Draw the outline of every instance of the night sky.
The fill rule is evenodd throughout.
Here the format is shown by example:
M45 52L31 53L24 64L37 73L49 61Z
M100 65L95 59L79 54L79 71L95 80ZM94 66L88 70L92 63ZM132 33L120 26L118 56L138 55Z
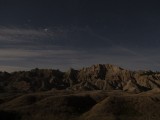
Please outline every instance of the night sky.
M116 65L133 70L138 70L142 69L147 70L160 70L160 17L160 2L152 0L78 0L0 0L0 70L4 71L27 70L38 67L39 68L51 68L55 69L66 70L72 67L76 69L98 63L105 64L107 63Z

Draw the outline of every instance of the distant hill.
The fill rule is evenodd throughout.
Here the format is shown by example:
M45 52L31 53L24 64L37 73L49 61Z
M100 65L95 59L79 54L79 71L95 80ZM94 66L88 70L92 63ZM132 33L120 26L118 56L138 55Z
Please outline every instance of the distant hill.
M144 71L134 71L126 70L117 66L112 65L108 64L98 64L90 67L83 68L78 70L70 69L66 72L62 72L58 70L46 69L39 69L37 68L30 71L22 71L10 73L4 72L0 72L0 120L159 120L160 118L160 72Z
M112 65L108 64L99 64L88 67L77 70L72 69L72 68L65 72L62 72L58 70L46 69L39 69L37 68L30 71L22 71L10 73L4 72L0 72L0 92L25 92L30 93L28 92L47 91L52 89L65 90L120 90L137 93L151 90L156 89L160 89L160 73L158 72L146 71L134 71L126 70L117 66Z

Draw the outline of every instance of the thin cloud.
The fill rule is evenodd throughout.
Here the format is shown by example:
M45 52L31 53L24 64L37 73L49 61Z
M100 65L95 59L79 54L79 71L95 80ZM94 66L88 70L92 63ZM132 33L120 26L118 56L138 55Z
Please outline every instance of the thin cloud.
M12 70L18 70L27 68L27 69L36 67L45 68L58 68L64 70L68 69L70 67L80 68L86 66L99 63L106 63L115 64L124 67L136 69L139 68L154 68L151 66L158 66L159 64L156 59L159 54L157 51L153 56L154 51L150 52L147 50L136 49L130 48L123 46L118 45L116 42L109 39L96 33L89 28L59 28L61 29L55 28L46 30L42 29L32 29L4 27L0 27L0 66L4 66L0 69L11 71ZM147 52L149 54L144 54Z
M5 71L10 72L17 71L26 70L30 70L30 68L25 67L11 66L0 65L0 71Z
M0 49L0 58L17 58L32 57L46 57L53 56L57 55L55 56L62 55L70 55L77 54L78 52L71 50L57 50L59 49L55 50L31 50L15 49Z

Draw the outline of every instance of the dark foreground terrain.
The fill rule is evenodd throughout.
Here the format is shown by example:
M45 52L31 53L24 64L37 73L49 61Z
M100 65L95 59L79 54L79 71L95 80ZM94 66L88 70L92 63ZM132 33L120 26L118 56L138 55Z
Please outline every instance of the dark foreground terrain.
M105 65L99 64L77 70L71 69L66 72L62 72L58 70L44 69L34 69L30 71L23 71L10 73L4 72L0 72L0 120L159 120L160 118L160 72L144 71L131 71L115 66L107 64Z

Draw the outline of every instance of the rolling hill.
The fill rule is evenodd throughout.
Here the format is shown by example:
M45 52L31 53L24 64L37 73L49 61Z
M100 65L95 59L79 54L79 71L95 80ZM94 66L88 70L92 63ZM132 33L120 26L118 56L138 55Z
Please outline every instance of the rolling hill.
M46 120L96 120L100 119L105 120L148 120L156 120L160 119L160 114L159 110L160 106L160 73L151 71L132 71L124 69L120 67L108 64L99 64L84 68L77 70L70 68L67 72L62 72L58 70L48 69L38 69L38 68L28 71L22 71L9 73L5 72L0 72L0 119L3 120Z

